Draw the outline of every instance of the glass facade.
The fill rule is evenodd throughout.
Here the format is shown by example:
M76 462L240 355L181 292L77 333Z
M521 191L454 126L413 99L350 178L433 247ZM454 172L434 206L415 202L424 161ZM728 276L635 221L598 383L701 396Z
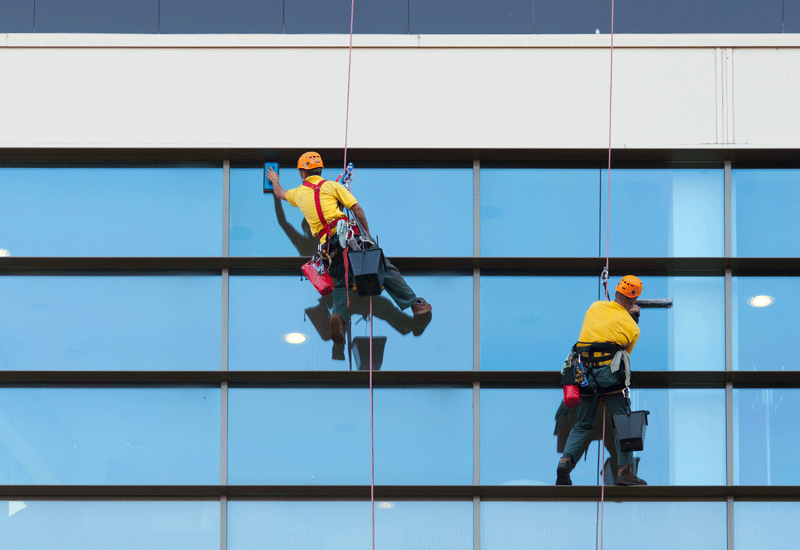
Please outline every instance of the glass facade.
M99 0L6 0L0 15L0 32L31 33L196 33L213 34L236 33L349 33L351 3L345 0L117 0L112 3ZM610 32L611 3L582 0L502 0L490 3L453 0L380 0L355 5L353 27L355 33L375 34L590 34ZM789 33L798 31L798 4L792 0L760 0L736 4L735 9L723 0L700 2L676 0L670 2L625 0L615 5L615 33Z
M415 161L389 167L357 167L353 188L388 258L395 258L409 285L433 305L432 317L419 319L397 307L386 294L370 299L351 292L345 345L333 345L328 327L333 302L300 278L299 266L317 249L297 209L263 191L264 165L219 163L208 164L52 166L0 165L0 262L4 315L0 320L0 483L11 488L0 525L0 536L15 548L76 547L89 538L97 547L216 548L249 548L266 539L277 548L352 548L370 543L370 483L382 488L375 502L376 546L383 548L579 548L594 541L596 503L591 495L570 500L552 491L561 433L559 369L577 337L586 308L602 295L598 275L605 258L608 173L601 168L440 165ZM633 362L632 409L649 411L644 451L636 453L637 473L650 484L643 500L619 493L606 501L606 544L660 548L727 547L731 525L737 549L753 547L752 526L774 525L774 545L780 547L794 532L776 520L796 512L784 491L800 486L792 461L796 445L789 437L800 400L789 331L800 288L791 263L797 256L794 220L771 205L794 198L800 170L737 169L721 165L710 168L622 168L612 171L611 197L625 196L629 232L613 218L610 255L612 289L624 269L641 273L645 299L672 300L671 307L643 307ZM593 440L571 476L580 491L599 483L602 441ZM412 195L420 205L413 223L398 218L398 208ZM724 491L759 490L763 501L727 501ZM287 188L300 183L290 165L281 174ZM780 269L766 273L752 262L777 262ZM630 530L607 518L622 516L638 527ZM375 379L372 393L366 376L371 364ZM335 180L337 168L322 175Z

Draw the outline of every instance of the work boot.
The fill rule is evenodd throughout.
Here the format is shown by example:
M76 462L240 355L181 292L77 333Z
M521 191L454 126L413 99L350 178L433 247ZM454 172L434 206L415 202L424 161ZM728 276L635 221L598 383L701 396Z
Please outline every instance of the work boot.
M643 486L648 484L645 481L641 479L634 474L632 465L628 464L620 467L618 470L615 484L621 486Z
M559 461L557 469L557 476L556 485L573 485L570 477L570 473L575 466L575 462L570 457L562 456Z
M331 340L336 344L345 344L344 326L344 322L342 317L339 313L334 313L330 318L330 332Z
M422 298L418 297L411 307L413 314L415 317L432 311L432 307Z

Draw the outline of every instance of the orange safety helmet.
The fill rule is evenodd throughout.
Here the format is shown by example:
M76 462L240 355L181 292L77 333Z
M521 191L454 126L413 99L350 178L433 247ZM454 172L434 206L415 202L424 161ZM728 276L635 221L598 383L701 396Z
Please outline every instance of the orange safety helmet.
M641 281L638 277L631 275L626 275L620 281L616 288L617 291L629 298L636 298L641 294L643 286Z
M309 170L315 168L323 168L323 163L321 157L317 152L310 151L303 154L298 160L297 169L302 169Z

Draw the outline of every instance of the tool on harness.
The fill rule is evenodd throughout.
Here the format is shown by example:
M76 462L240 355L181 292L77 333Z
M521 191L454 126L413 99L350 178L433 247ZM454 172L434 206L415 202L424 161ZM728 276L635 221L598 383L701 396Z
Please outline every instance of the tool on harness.
M301 270L303 274L312 284L319 293L324 297L333 291L334 285L332 278L325 266L323 259L319 254L315 254L312 259L302 266Z

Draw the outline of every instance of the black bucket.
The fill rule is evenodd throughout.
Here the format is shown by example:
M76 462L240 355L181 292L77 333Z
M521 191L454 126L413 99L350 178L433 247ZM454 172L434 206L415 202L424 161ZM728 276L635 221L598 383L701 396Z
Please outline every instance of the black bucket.
M612 422L615 432L615 436L619 444L620 452L626 452L639 451L643 450L643 446L649 411L632 411L632 412L612 414Z
M370 370L370 352L369 345L370 339L366 337L354 337L352 344L353 356L358 370ZM372 371L380 370L382 364L384 351L387 338L386 336L373 336L372 363Z
M385 275L385 260L381 249L376 247L368 250L353 251L349 251L348 256L348 260L353 273L355 283L359 296L376 296L381 294Z

